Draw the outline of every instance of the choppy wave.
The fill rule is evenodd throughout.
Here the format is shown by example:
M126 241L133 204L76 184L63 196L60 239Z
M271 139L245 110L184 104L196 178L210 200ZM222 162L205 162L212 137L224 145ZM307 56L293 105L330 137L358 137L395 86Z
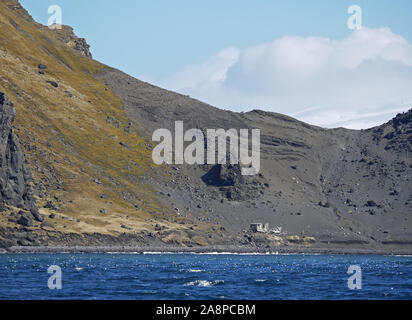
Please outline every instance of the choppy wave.
M135 299L140 297L157 300L190 299L231 299L235 300L254 299L337 299L410 299L412 295L412 280L410 273L412 257L353 255L301 255L297 256L231 255L225 256L171 255L163 254L157 257L140 255L132 256L122 253L115 256L109 256L105 254L73 254L69 255L51 254L17 254L0 255L0 299L14 300L23 298L28 299L88 299L93 298L105 300L112 299ZM63 279L71 279L63 282L64 289L58 295L47 287L47 270L52 265L59 265L64 272ZM368 280L363 283L363 290L353 291L347 287L348 267L353 264L361 266L363 274L367 274ZM320 290L322 283L330 283L325 290ZM79 290L86 282L88 290ZM39 279L39 274L46 274L43 280ZM276 285L276 290L269 289Z
M224 283L224 280L216 280L212 281L204 280L195 280L197 281L192 281L185 284L185 286L193 286L204 287L208 287Z

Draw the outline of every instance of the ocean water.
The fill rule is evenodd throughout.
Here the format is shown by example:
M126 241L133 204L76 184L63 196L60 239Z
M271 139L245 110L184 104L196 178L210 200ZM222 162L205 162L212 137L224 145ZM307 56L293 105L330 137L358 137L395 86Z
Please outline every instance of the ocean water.
M0 299L168 299L343 299L412 299L412 256L336 255L241 255L219 254L58 254L0 254ZM348 288L348 268L352 265L360 266L361 273L361 289L352 290ZM59 266L61 270L61 289L49 289L49 277L59 275L47 273L51 265Z

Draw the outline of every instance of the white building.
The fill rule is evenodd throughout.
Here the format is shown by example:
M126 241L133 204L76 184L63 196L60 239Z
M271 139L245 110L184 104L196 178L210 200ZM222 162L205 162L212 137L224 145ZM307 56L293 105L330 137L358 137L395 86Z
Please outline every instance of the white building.
M269 225L268 223L262 224L264 223L252 223L250 226L251 231L255 233L260 232L266 233L269 232Z

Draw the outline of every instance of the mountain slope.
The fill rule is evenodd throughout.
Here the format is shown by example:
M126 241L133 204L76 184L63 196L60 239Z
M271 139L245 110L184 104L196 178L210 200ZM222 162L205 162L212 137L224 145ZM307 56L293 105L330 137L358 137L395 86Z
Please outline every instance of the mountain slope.
M34 224L46 233L55 232L82 234L95 232L115 236L124 233L152 232L156 225L151 222L153 213L166 216L174 213L157 200L154 190L145 178L154 173L148 141L140 135L138 125L132 124L123 111L121 99L115 95L101 82L92 77L105 66L86 57L84 53L75 50L71 44L61 40L67 38L61 36L60 32L67 33L68 28L58 31L53 31L32 21L24 9L15 1L0 1L0 91L6 93L9 100L14 102L16 110L15 133L19 136L31 165L38 208L46 218L44 225ZM1 226L14 229L14 223L3 213ZM176 228L181 229L181 225L176 223Z
M282 115L257 110L240 114L218 109L188 97L167 91L135 79L115 69L107 68L97 76L117 94L122 97L125 111L130 118L144 126L148 135L158 128L167 128L173 131L174 121L184 121L185 129L200 128L204 131L209 128L237 128L261 128L262 160L260 175L228 186L219 176L221 169L216 166L175 166L173 183L165 187L159 186L164 194L172 194L173 205L182 208L199 220L220 224L237 236L237 241L244 241L245 231L252 222L269 222L271 226L281 226L287 235L309 235L324 243L377 246L393 243L411 244L411 236L411 163L410 152L411 148L410 111L379 127L361 131L342 129L329 130L309 125ZM402 119L403 128L394 128L399 121L395 119ZM378 139L377 134L382 131L385 138ZM212 177L213 183L208 183L206 177ZM246 231L246 238L250 239L249 235Z
M9 174L3 174L2 199L4 203L0 217L0 245L7 247L15 245L168 245L191 246L220 244L271 247L349 247L391 250L410 250L412 242L411 226L412 199L411 184L411 111L379 127L361 131L338 129L329 130L309 125L286 116L257 110L246 113L236 113L218 109L186 96L165 90L138 80L94 60L84 39L78 38L70 27L53 31L35 22L16 0L0 0L0 90L14 105L16 113L12 132L19 139L22 151L20 157L28 162L19 172L30 169L32 179L27 175L21 185L33 194L27 204L10 201L3 191L11 179ZM237 166L165 166L154 166L151 156L153 131L160 128L172 129L176 120L184 121L185 128L216 129L261 129L261 170L258 176L241 177ZM280 235L252 233L248 226L255 222L269 223L270 227L279 226L284 231ZM42 216L30 226L19 224L22 216L29 216L36 207ZM11 164L5 163L1 168L6 173Z

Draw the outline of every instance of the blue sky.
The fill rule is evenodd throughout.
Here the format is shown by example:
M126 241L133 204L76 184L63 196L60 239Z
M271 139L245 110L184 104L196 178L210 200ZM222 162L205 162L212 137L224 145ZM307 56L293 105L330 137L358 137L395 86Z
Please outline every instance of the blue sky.
M38 22L46 24L49 16L47 10L50 5L58 4L62 9L64 24L73 26L78 35L87 39L95 59L120 69L134 76L177 91L188 94L221 107L238 111L245 111L256 107L288 114L325 126L336 126L359 127L372 125L384 118L389 118L400 109L407 109L402 103L408 104L410 96L398 90L388 94L385 101L375 111L372 106L375 100L368 102L366 97L361 97L362 102L358 107L368 109L368 115L377 119L352 125L355 118L359 119L359 110L355 110L350 115L332 118L328 121L319 121L319 117L325 117L325 113L316 116L315 110L325 109L326 102L319 98L322 90L317 87L312 90L319 90L319 95L308 96L307 103L292 101L289 107L288 98L276 99L267 94L271 84L279 88L279 83L270 78L254 75L254 87L261 80L265 89L257 88L245 99L235 92L251 87L243 77L249 78L244 72L246 56L258 49L274 59L281 48L292 43L288 50L314 49L317 55L323 52L323 40L307 43L310 38L328 39L330 48L342 47L364 37L375 38L372 48L383 41L394 43L392 51L385 47L381 56L371 56L364 59L353 75L362 78L369 72L375 77L385 79L400 74L399 82L410 79L409 58L403 59L404 65L392 61L399 55L397 36L404 41L402 55L408 55L412 38L412 1L406 0L350 0L280 1L210 0L206 1L180 0L117 0L20 0ZM363 25L369 30L356 38L347 26L348 6L356 4L362 8ZM377 67L367 63L381 58L385 60L378 68L383 74L376 72ZM344 104L357 102L343 99L339 107L334 100L335 112L344 108ZM284 89L292 96L304 91L296 85L296 93L291 86ZM375 87L364 91L370 94L381 89L384 83L378 82ZM331 81L331 75L326 76L322 72L322 85ZM290 40L299 37L293 41L275 42L285 38ZM282 73L278 68L274 68L273 73ZM341 45L334 45L333 41L342 41ZM400 94L399 100L389 99ZM292 83L300 82L291 76ZM342 96L349 91L341 91ZM261 57L262 63L268 63Z

